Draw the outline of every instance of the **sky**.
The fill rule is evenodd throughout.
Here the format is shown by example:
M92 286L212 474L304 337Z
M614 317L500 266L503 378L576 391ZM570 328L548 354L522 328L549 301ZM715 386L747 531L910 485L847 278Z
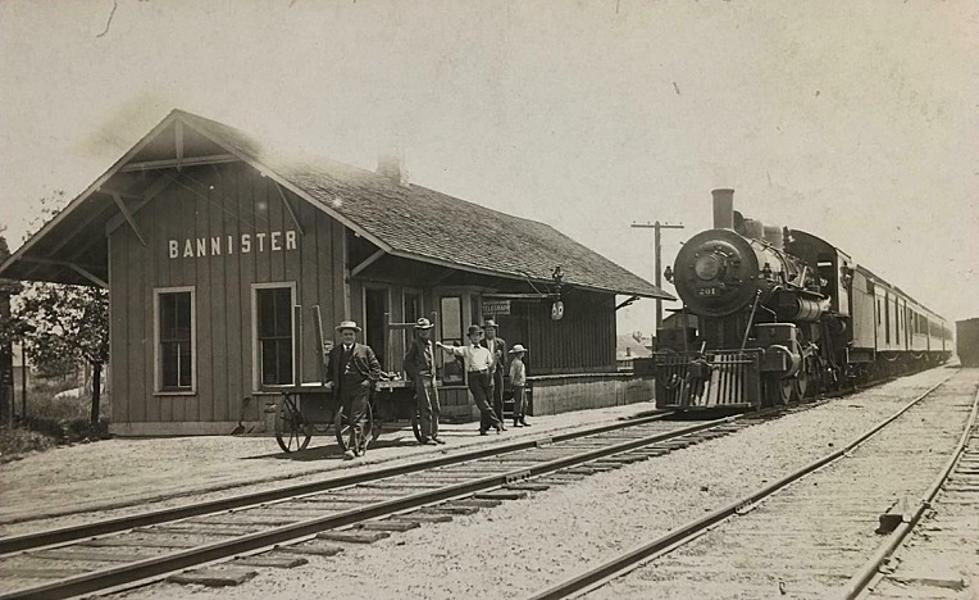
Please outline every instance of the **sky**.
M500 210L548 223L643 277L653 280L652 231L629 228L632 221L680 221L687 229L664 232L664 265L672 263L681 241L710 226L710 189L735 187L735 207L754 219L813 232L850 253L854 259L951 319L979 316L979 6L973 1L922 2L747 0L658 1L638 0L567 1L215 0L206 3L176 0L0 0L0 222L14 248L40 212L39 199L63 189L69 198L82 191L175 106L292 146L372 169L379 154L401 149L411 181ZM643 300L619 312L619 332L653 330L653 302Z

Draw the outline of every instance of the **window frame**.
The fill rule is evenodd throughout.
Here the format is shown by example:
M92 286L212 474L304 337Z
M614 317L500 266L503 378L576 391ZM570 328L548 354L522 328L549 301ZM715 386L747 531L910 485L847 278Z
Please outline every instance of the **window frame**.
M295 281L279 281L275 282L252 283L250 292L251 298L251 322L252 330L251 335L252 357L252 383L253 393L259 393L265 391L282 389L296 386L297 378L301 378L301 374L297 373L298 367L297 341L295 315L295 310L297 295L297 286ZM260 342L258 336L258 313L257 298L259 290L288 288L290 292L290 324L292 371L292 382L284 384L263 384L262 377L260 355Z
M189 396L196 395L198 390L197 367L198 356L197 351L197 327L196 286L153 287L153 321L154 343L153 353L154 367L154 396ZM179 294L182 293L190 293L190 322L191 366L191 384L189 388L164 389L163 384L162 366L160 308L160 296L166 294Z

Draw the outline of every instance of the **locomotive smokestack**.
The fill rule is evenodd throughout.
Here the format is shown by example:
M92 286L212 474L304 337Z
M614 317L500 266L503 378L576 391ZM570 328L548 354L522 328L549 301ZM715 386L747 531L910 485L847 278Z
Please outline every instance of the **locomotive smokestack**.
M774 247L779 250L783 250L783 244L782 227L774 226L764 225L764 240Z
M715 229L734 229L733 197L734 189L716 189L711 191L713 198L713 220Z

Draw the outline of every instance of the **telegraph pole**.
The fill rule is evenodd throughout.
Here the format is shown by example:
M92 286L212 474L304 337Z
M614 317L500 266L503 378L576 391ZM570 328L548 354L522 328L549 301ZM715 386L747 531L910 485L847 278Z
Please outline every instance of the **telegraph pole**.
M681 224L662 223L658 220L652 223L648 222L644 223L632 222L631 228L650 228L654 229L654 270L655 268L654 281L656 286L661 288L662 284L661 279L662 275L661 254L661 229L683 229L685 225ZM656 329L660 329L662 322L662 300L658 298L655 300L656 312Z

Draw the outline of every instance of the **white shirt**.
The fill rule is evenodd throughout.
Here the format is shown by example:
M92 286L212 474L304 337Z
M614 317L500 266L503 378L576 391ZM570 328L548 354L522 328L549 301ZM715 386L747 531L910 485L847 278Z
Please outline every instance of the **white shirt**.
M461 346L447 347L455 356L464 358L466 370L470 372L488 370L492 365L494 360L494 356L488 349L478 345Z

